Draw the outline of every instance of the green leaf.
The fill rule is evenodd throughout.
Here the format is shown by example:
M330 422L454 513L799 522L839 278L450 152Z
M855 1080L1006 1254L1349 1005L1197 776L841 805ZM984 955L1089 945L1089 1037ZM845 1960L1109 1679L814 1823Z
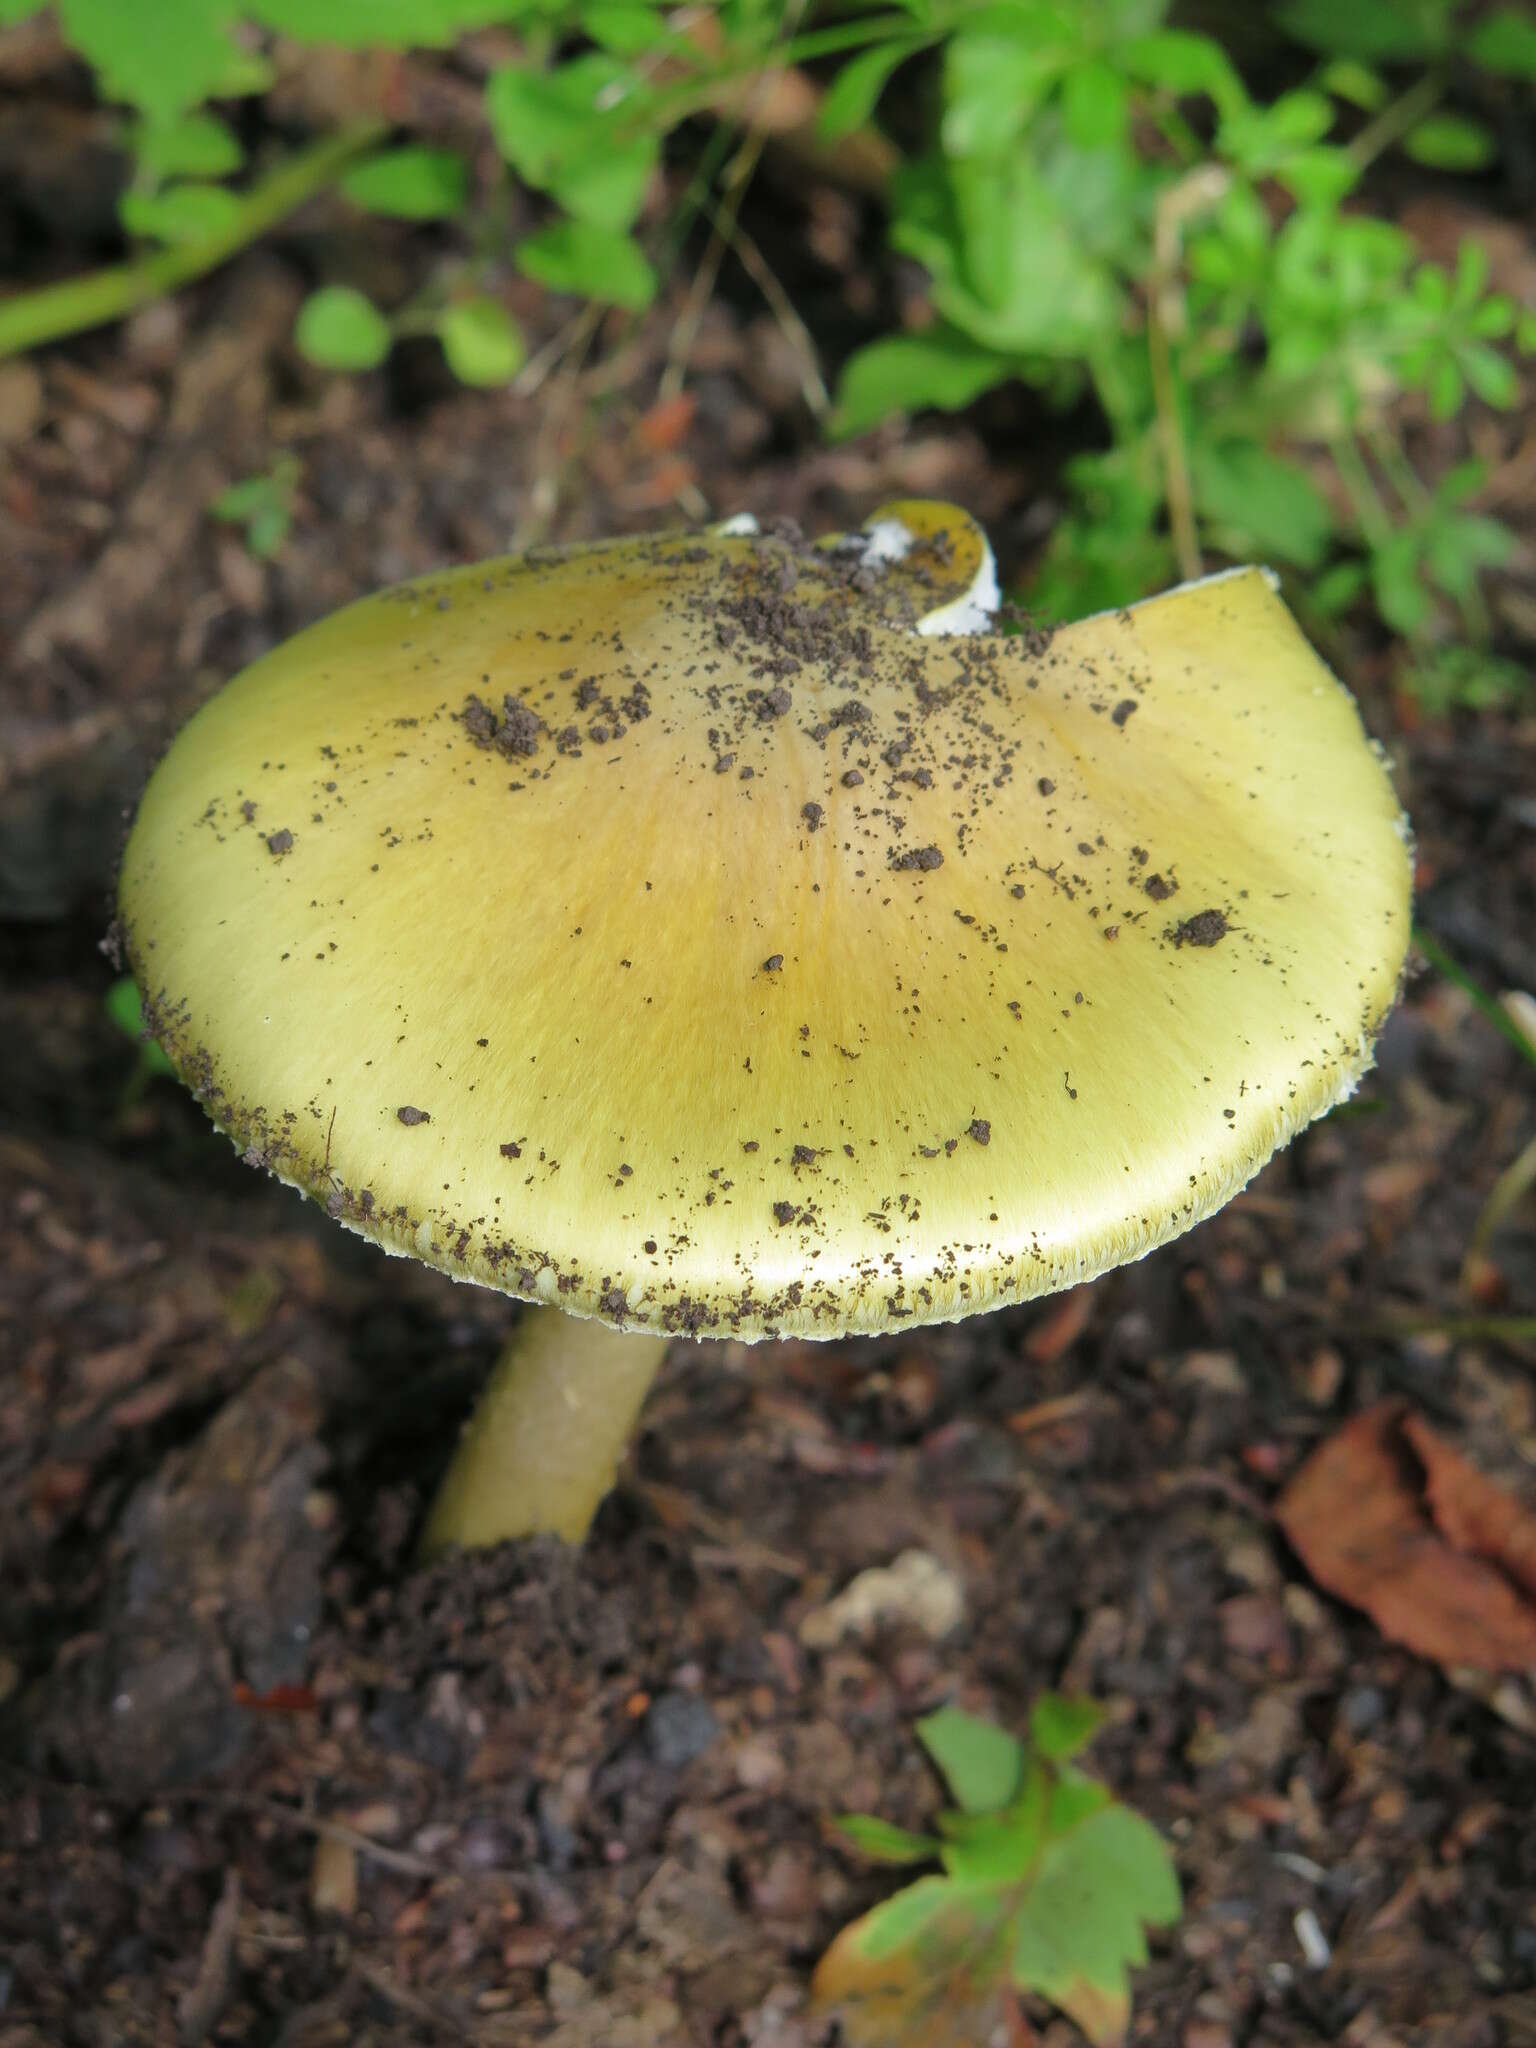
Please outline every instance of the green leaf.
M1082 1752L1093 1741L1106 1719L1105 1709L1092 1699L1045 1693L1035 1702L1030 1718L1030 1743L1038 1755L1051 1762L1067 1762Z
M554 194L569 214L611 230L628 228L638 215L660 154L657 135L642 129L647 102L624 65L604 53L591 53L548 72L509 67L494 74L487 87L487 108L499 147L526 182Z
M466 31L515 18L528 10L516 0L242 0L241 11L277 32L308 43L333 43L352 48L381 47L399 49L446 46Z
M109 1018L120 1031L139 1045L142 1066L151 1073L170 1075L174 1073L172 1063L154 1040L148 1036L139 988L131 976L123 976L112 983L105 996L105 1006Z
M1117 47L1114 57L1130 76L1145 84L1160 87L1177 97L1206 96L1224 113L1247 105L1248 95L1240 77L1219 44L1209 37L1189 30L1165 29L1129 40Z
M897 210L890 234L894 247L924 263L933 274L933 302L940 315L984 346L1005 354L1081 359L1092 353L1121 318L1122 293L1107 262L1089 246L1082 228L1024 151L1010 151L1000 159L962 158L945 165L922 163L906 166L893 183Z
M945 1706L916 1723L916 1733L964 1813L982 1813L1007 1805L1020 1792L1025 1754L1021 1743L1009 1733L954 1706Z
M1130 2007L1128 1970L1147 1961L1144 1926L1165 1927L1177 1921L1183 1903L1169 1852L1159 1835L1144 1819L1122 1806L1107 1803L1072 1827L1046 1848L1026 1898L1011 1917L1013 1982L1020 1988L1035 1990L1073 2018L1093 2043L1109 2043L1122 2037Z
M1503 7L1485 18L1471 31L1467 44L1467 54L1477 63L1499 75L1524 80L1536 80L1536 21L1525 8Z
M253 513L246 526L245 545L252 555L263 560L271 559L279 552L291 528L291 511L285 506L273 503L262 506Z
M1071 54L1069 46L1039 47L1016 36L970 31L951 36L944 53L945 110L941 127L943 147L951 157L993 156L1009 148L1067 67Z
M840 2011L845 2048L950 2048L991 2039L990 2015L1008 1979L1010 1894L995 1886L961 1886L948 1877L929 1877L908 1886L842 1931L819 1963L811 1986L816 2004Z
M1497 158L1497 146L1492 135L1482 123L1458 114L1444 113L1428 117L1409 131L1402 144L1405 153L1413 160L1429 168L1459 172L1474 172L1485 168Z
M1312 607L1322 618L1338 617L1351 607L1364 589L1367 581L1367 572L1363 564L1353 561L1339 563L1327 570L1311 587L1308 598Z
M1482 340L1501 339L1513 334L1517 324L1518 310L1514 302L1506 294L1492 294L1477 307L1470 323L1470 333Z
M1106 454L1074 458L1066 470L1074 499L1065 517L1058 523L1028 594L1031 609L1047 621L1067 620L1121 607L1170 582L1175 566L1171 543L1161 525L1162 493L1160 476L1123 446Z
M456 152L412 145L374 155L351 168L340 181L344 196L371 212L393 218L422 221L453 217L464 210L469 196L468 174L462 158Z
M0 28L17 25L41 11L47 0L0 0Z
M244 150L226 123L207 113L193 113L167 121L141 121L132 131L131 148L138 162L156 177L219 178L240 169Z
M959 1883L1014 1884L1024 1879L1037 1859L1046 1830L1051 1791L1047 1772L1032 1759L1026 1767L1022 1791L1005 1809L978 1813L944 1813L938 1823L945 1839L941 1854L947 1872Z
M1241 106L1223 113L1217 139L1220 150L1256 178L1271 175L1297 151L1315 146L1328 134L1337 116L1333 103L1325 94L1298 89L1285 94L1267 107Z
M919 334L892 336L858 350L845 366L839 384L832 430L839 439L857 434L893 414L932 406L947 411L959 410L1012 375L1012 359L977 344L953 327L938 325Z
M270 472L251 476L226 488L213 499L208 508L211 516L220 522L245 525L244 543L251 554L264 559L276 554L289 533L301 466L291 452L278 456Z
M644 55L672 39L673 32L664 16L641 4L627 4L627 0L596 0L581 10L580 19L583 32L601 48L621 57Z
M389 322L363 293L351 287L329 286L312 293L301 308L295 327L295 342L306 358L323 368L354 371L371 369L384 361L393 343Z
M870 120L888 81L901 64L926 46L926 38L911 38L876 45L859 53L841 67L826 94L817 119L818 134L831 141L855 131Z
M178 246L210 242L229 232L242 217L238 197L220 185L188 183L171 185L156 193L128 191L119 202L119 214L128 233Z
M1520 379L1513 365L1507 357L1479 342L1469 342L1455 349L1455 360L1466 382L1482 401L1495 409L1510 410L1518 403L1521 393Z
M639 312L651 303L659 286L655 270L639 245L626 234L585 220L556 220L519 244L514 259L524 274L549 288Z
M1322 209L1332 209L1352 190L1359 178L1359 167L1347 150L1329 145L1319 145L1294 151L1275 166L1274 177L1301 205Z
M69 42L95 69L102 97L132 104L157 121L169 122L215 92L235 53L228 32L235 13L234 0L59 0L60 21Z
M1191 448L1190 465L1196 508L1202 520L1210 524L1223 551L1237 556L1283 561L1307 568L1320 567L1334 533L1334 519L1327 500L1304 471L1249 439L1201 439Z
M1280 23L1290 35L1313 49L1372 62L1408 62L1435 58L1449 51L1453 35L1452 15L1457 0L1290 0L1279 12Z
M830 1825L871 1861L893 1865L907 1865L936 1860L942 1846L937 1840L914 1833L872 1816L844 1815L834 1820Z
M1460 244L1453 290L1450 303L1458 309L1470 309L1480 300L1489 278L1491 262L1486 245L1478 239L1465 239Z
M818 2004L838 2007L848 2048L944 2048L992 2039L1005 1990L1038 1991L1072 2017L1098 2048L1123 2041L1130 2014L1129 1970L1147 1959L1145 1928L1172 1924L1182 1908L1178 1884L1166 1846L1146 1821L1113 1800L1106 1787L1069 1766L1054 1765L1037 1755L1031 1759L1021 1797L1005 1810L943 1816L945 1876L920 1879L843 1931L814 1973L813 1993ZM1056 1709L1042 1716L1049 1731Z
M526 348L520 328L500 303L484 295L452 302L437 316L436 330L450 369L460 382L473 387L499 386L511 381L526 360Z
M1465 384L1460 365L1454 354L1447 354L1434 361L1428 375L1427 384L1431 413L1436 421L1443 422L1453 418L1460 409L1464 398Z
M212 92L213 98L232 99L261 95L271 90L277 80L276 66L260 52L235 46Z
M1322 71L1319 82L1324 89L1364 112L1376 112L1385 104L1390 95L1390 88L1378 71L1354 58L1339 57L1328 63Z
M1381 545L1373 549L1370 566L1371 584L1377 607L1388 627L1410 638L1423 628L1433 613L1432 601L1424 588L1419 573L1419 540L1415 533L1406 531L1391 535Z
M1521 706L1532 689L1528 672L1521 663L1493 655L1484 648L1454 643L1420 652L1400 677L1404 685L1432 716L1442 716L1459 707L1477 711Z
M1105 60L1094 59L1073 66L1063 81L1061 95L1062 124L1068 139L1082 151L1101 151L1123 143L1129 127L1132 97L1123 76Z
M273 480L269 475L256 475L229 486L212 500L208 508L212 517L225 523L239 523L253 516L272 502Z

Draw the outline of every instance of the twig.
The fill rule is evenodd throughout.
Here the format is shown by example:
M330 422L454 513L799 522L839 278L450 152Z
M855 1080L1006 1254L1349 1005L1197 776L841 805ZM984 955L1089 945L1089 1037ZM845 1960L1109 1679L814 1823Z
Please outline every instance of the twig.
M385 123L373 120L353 125L295 155L246 192L226 229L204 241L162 250L139 260L0 301L0 360L44 343L109 323L211 271L260 238L337 179L350 163L389 132Z
M594 307L590 303L583 307L527 361L514 380L511 388L517 397L532 396L558 367L563 359L578 343L584 333L590 334Z
M196 1978L177 2004L178 2035L185 2048L196 2048L214 2028L227 2001L230 1989L230 1969L239 1922L241 1887L238 1871L233 1866L226 1870L222 1891L214 1910L204 1942Z
M268 1816L300 1831L338 1842L388 1868L403 1874L429 1880L441 1879L443 1870L423 1859L390 1847L340 1821L311 1814L277 1800L256 1795L204 1793L202 1797L213 1803Z
M1480 1340L1520 1347L1536 1342L1536 1316L1449 1314L1428 1312L1421 1314L1386 1314L1354 1324L1352 1328L1382 1335L1441 1335L1467 1341Z
M475 2036L465 2024L399 1984L382 1969L354 1956L351 1966L351 1975L390 2004L435 2032L455 2042L471 2043Z
M1505 1220L1536 1185L1536 1139L1532 1139L1499 1176L1482 1208L1469 1238L1463 1262L1461 1279L1464 1290L1469 1291L1475 1275L1475 1262L1486 1256L1487 1247Z
M544 409L535 445L533 473L525 509L516 521L510 541L511 552L520 552L533 545L547 533L559 501L563 465L559 451L560 439L570 420L574 400L579 393L586 356L607 308L595 301L583 308L568 330L558 361L564 361L563 384Z
M820 370L814 339L792 304L784 288L762 254L755 241L737 220L730 223L726 231L731 250L757 287L800 360L800 390L809 411L819 420L831 411L831 398ZM722 216L712 204L708 208L712 220L718 224Z
M375 1861L402 1874L435 1881L445 1875L440 1867L422 1858L392 1848L336 1820L326 1819L264 1795L230 1792L207 1786L160 1787L145 1795L50 1778L0 1756L0 1771L35 1790L121 1808L139 1809L150 1806L193 1803L265 1816L303 1832L339 1841Z
M1508 1040L1527 1060L1536 1066L1536 1046L1504 1007L1481 986L1427 930L1417 924L1412 931L1412 944L1435 969L1463 991L1486 1020Z
M680 395L686 375L688 362L705 313L710 303L743 199L765 145L765 136L760 131L749 136L736 157L725 198L719 207L709 206L712 223L711 237L693 279L685 304L675 325L666 366L658 387L658 403L668 402Z
M920 29L910 14L895 13L836 23L715 67L654 95L633 125L634 132L675 125L690 115L711 109L725 88L756 73L766 76L804 65L816 59L895 41L912 44L915 50L940 42L948 31L947 21L932 22Z
M1445 92L1446 80L1439 71L1430 71L1398 99L1387 106L1357 134L1346 150L1358 171L1362 171L1381 154L1407 133L1438 104Z
M665 403L681 394L691 352L716 285L724 257L734 235L739 211L767 141L766 129L752 127L753 116L775 77L786 67L782 47L765 53L760 75L749 88L740 117L749 132L730 167L725 195L717 208L704 196L712 221L711 236L675 327L667 363L658 387L658 403ZM791 32L803 15L808 0L792 0L783 27Z
M1177 283L1183 229L1189 221L1218 202L1230 185L1230 174L1222 165L1204 164L1163 193L1156 208L1153 271L1149 284L1147 305L1149 362L1171 529L1181 576L1190 582L1203 573L1189 468L1172 359L1171 338L1184 330L1184 307Z

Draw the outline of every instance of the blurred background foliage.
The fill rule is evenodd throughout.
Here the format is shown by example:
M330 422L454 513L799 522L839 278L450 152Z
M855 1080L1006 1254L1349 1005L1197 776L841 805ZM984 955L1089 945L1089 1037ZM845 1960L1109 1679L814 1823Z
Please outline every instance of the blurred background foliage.
M1325 644L1347 614L1397 638L1399 682L1431 712L1514 699L1524 672L1486 604L1486 576L1510 563L1516 537L1480 504L1486 472L1474 455L1421 469L1401 433L1403 406L1438 424L1521 402L1521 357L1536 348L1536 309L1491 286L1487 250L1465 238L1449 264L1429 260L1379 197L1396 170L1531 188L1536 19L1529 7L1436 0L1286 0L1276 7L1114 0L440 0L59 0L53 19L120 123L122 250L107 269L50 281L0 300L0 357L100 325L213 269L331 188L352 208L434 228L412 290L384 306L344 279L317 276L296 321L299 351L336 374L375 369L404 337L434 336L457 379L489 386L528 375L528 350L505 289L513 273L571 301L559 342L614 347L663 293L685 338L732 252L807 353L806 402L836 437L926 408L956 410L1013 383L1074 421L1064 512L1045 544L1024 600L1048 618L1115 606L1231 558L1269 561ZM841 360L830 393L816 364L827 352L742 227L742 206L767 138L784 140L883 210L890 265L916 269L893 326ZM306 132L269 106L279 50L376 57L357 117ZM433 111L392 90L389 54L432 48L477 95L479 146L445 146ZM281 463L213 508L267 555L283 546L295 478ZM41 14L34 0L0 0L0 31ZM543 210L532 230L511 199L519 183Z

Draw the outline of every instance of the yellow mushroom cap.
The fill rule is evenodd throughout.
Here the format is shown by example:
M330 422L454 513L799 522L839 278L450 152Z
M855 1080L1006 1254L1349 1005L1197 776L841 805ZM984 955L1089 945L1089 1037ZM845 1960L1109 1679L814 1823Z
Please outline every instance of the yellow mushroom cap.
M901 505L840 545L737 531L576 547L435 575L352 606L259 660L198 712L152 777L124 859L120 916L160 1042L236 1144L368 1237L464 1278L618 1323L694 1333L835 1335L952 1318L1079 1282L1179 1234L1224 1203L1285 1140L1352 1090L1396 994L1409 937L1410 858L1404 819L1350 697L1313 655L1263 571L1239 570L1046 635L937 637L991 572L980 530L953 509ZM870 542L882 521L914 536L905 552Z

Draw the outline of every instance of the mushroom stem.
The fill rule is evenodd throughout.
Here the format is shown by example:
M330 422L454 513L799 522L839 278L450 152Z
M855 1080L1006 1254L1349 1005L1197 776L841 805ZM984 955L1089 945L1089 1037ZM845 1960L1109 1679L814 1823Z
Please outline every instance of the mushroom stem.
M649 1333L616 1331L605 1324L550 1310L526 1310L492 1372L430 1512L422 1543L423 1556L431 1559L450 1547L477 1548L536 1534L553 1534L571 1543L581 1542L613 1480L669 1340Z

